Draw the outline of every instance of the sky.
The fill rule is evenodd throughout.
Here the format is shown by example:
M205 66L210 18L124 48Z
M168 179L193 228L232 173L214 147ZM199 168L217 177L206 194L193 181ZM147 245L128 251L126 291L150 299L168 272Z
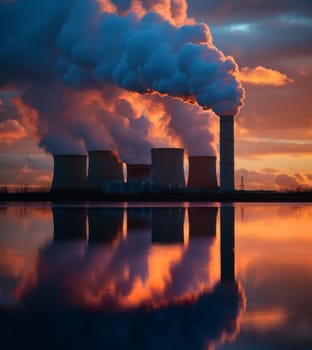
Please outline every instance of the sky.
M37 0L0 1L0 185L50 185L53 171L52 153L84 153L88 150L103 148L116 148L122 160L132 163L149 161L149 147L183 146L190 155L218 154L218 118L214 113L226 112L237 113L235 119L235 151L236 189L240 186L242 176L245 189L273 189L280 190L312 187L312 112L308 106L312 88L312 3L308 1L255 1L144 0L130 1L89 0L84 2L75 0L41 2ZM217 88L213 91L205 89L207 80ZM187 82L175 73L182 71L187 75ZM152 16L150 12L158 12L158 17ZM228 81L226 86L219 82ZM207 106L213 110L204 111Z

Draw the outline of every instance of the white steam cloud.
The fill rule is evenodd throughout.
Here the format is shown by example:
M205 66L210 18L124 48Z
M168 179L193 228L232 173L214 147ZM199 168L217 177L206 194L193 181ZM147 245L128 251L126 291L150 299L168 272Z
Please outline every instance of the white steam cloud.
M0 2L0 88L23 88L22 101L38 113L38 132L41 145L52 153L81 152L85 149L113 148L117 150L125 161L147 161L149 147L167 144L183 146L191 153L214 153L214 134L211 113L203 111L209 109L219 115L236 114L243 103L244 91L236 77L238 68L232 56L225 57L214 45L208 26L194 21L187 17L187 3L183 0L48 0L17 0L13 2ZM187 105L181 101L193 104Z

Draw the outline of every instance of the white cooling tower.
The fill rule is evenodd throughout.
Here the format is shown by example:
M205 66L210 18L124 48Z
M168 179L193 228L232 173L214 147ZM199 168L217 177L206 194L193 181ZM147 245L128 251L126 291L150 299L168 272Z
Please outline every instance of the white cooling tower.
M154 184L162 186L170 186L185 187L184 166L184 149L180 148L155 148L151 149L152 163L152 176Z
M101 189L103 181L118 181L123 182L123 168L122 163L114 152L109 150L102 151L88 151L89 157L88 175L87 184L89 189Z
M151 182L151 165L149 164L127 164L127 182Z
M208 189L215 190L218 186L216 172L216 157L212 156L189 156L189 170L188 187L191 188Z
M54 171L51 189L51 191L68 190L77 190L84 189L86 185L87 169L86 165L87 159L87 155L72 155L57 154L53 155L54 163Z
M234 191L235 187L234 180L234 117L226 115L227 116L220 116L220 187L221 191L229 192Z

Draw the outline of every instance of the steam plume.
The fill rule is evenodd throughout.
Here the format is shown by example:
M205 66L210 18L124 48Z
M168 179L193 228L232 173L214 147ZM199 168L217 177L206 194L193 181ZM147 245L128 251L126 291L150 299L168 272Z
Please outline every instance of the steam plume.
M0 2L0 88L14 87L22 90L21 101L39 112L38 131L41 145L51 152L71 151L80 153L82 149L113 148L129 161L147 158L147 150L152 146L159 146L165 143L184 146L191 152L199 148L208 153L214 152L212 144L214 139L210 121L202 121L201 116L208 118L211 114L206 114L196 106L183 109L181 102L172 99L199 105L204 109L210 109L218 114L236 114L242 105L245 92L236 78L238 69L233 57L226 57L214 45L208 26L187 17L187 4L185 0L56 0L52 1L30 0L17 0L13 2ZM192 135L200 135L197 146L191 144L189 134L184 129L189 124ZM152 107L152 103L156 103L158 110ZM195 117L189 117L190 112L195 113ZM207 140L203 145L202 141L205 135Z

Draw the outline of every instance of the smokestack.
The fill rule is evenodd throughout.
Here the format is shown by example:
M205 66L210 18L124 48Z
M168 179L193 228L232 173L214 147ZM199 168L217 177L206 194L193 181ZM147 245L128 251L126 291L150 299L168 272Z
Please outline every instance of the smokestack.
M89 189L101 189L103 181L118 181L123 182L123 170L122 163L114 152L109 150L103 151L89 151L89 160L88 175L87 184Z
M214 190L218 188L217 178L216 173L216 156L189 156L189 170L188 187L191 188L207 189Z
M86 166L87 156L83 155L75 155L53 154L54 164L54 171L51 189L51 191L68 190L80 190L85 188L87 175L86 172Z
M183 167L184 157L184 149L180 148L155 148L151 149L152 163L152 174L153 182L157 185L168 185L181 187L185 187L184 166Z
M143 182L151 182L151 165L149 164L127 164L127 182L138 182L136 181Z
M234 176L234 115L227 115L225 116L220 116L220 187L221 191L225 191L229 192L234 191L235 187Z

